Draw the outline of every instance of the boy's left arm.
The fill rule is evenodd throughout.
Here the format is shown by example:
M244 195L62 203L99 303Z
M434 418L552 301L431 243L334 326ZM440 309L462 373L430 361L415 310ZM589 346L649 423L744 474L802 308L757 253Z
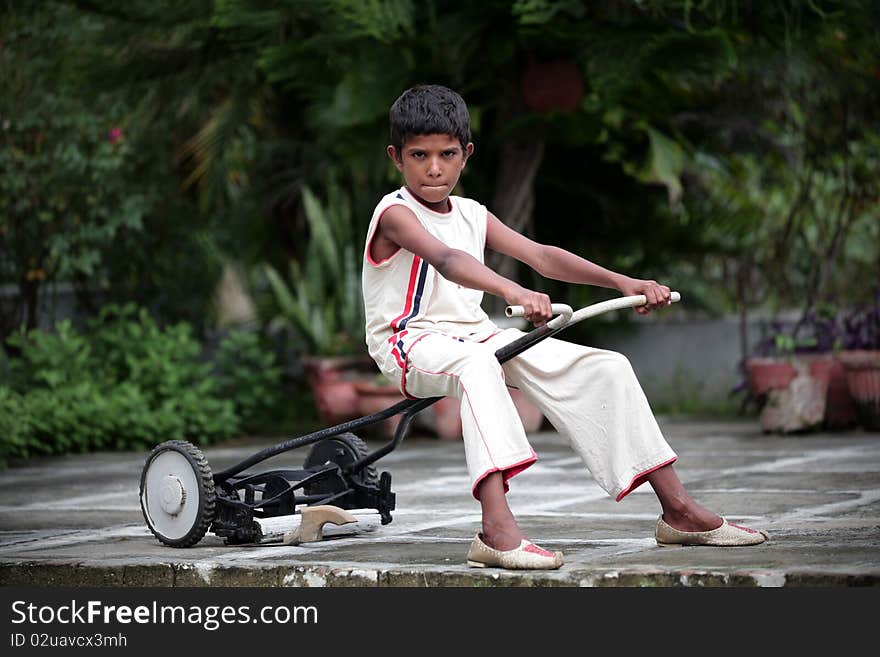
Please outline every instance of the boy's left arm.
M609 270L561 248L538 243L513 230L488 211L486 245L487 247L510 256L526 264L545 277L573 283L594 285L618 290L625 296L644 294L648 303L635 309L640 314L648 314L651 310L671 304L671 289L653 280L637 279Z

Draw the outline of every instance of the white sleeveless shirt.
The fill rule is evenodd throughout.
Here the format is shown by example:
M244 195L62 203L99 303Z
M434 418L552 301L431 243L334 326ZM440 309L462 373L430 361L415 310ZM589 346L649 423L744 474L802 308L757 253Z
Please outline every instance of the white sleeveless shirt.
M459 339L483 341L499 330L481 307L483 291L463 287L446 279L420 257L402 248L384 260L376 261L370 255L371 242L384 212L393 205L402 205L410 209L424 228L435 237L450 247L464 251L482 263L484 259L487 219L487 208L474 200L456 196L449 196L450 208L445 214L431 210L414 197L404 186L382 198L375 209L368 228L363 261L362 280L366 325L366 342L370 355L386 375L400 376L402 369L405 373L406 353L421 333L428 331L445 333Z

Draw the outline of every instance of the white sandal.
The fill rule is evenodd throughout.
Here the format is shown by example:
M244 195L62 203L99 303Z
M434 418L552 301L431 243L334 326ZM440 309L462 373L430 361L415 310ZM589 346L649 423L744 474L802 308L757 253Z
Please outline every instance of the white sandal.
M658 520L655 535L657 544L664 547L676 547L688 545L719 546L740 546L755 545L765 542L769 537L766 532L732 524L722 517L722 525L716 529L700 532L689 532L677 530L666 523L661 516Z
M563 565L564 561L563 553L558 551L553 552L543 549L527 540L522 540L520 546L511 550L501 551L490 547L483 542L479 532L473 540L467 555L467 564L472 567L498 567L508 569L557 569Z

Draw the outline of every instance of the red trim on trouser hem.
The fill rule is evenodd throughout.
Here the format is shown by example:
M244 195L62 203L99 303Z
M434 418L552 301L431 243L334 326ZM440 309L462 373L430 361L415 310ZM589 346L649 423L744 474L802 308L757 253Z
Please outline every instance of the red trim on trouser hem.
M504 492L507 493L509 489L508 480L525 470L537 461L537 456L533 453L529 458L503 469L495 468L488 470L478 477L472 489L472 494L475 499L480 500L475 491L482 480L489 475L495 472L502 472L504 487Z
M629 486L616 497L616 501L620 501L631 492L640 486L646 481L647 475L676 461L678 457L677 456L648 470L635 476L632 480Z

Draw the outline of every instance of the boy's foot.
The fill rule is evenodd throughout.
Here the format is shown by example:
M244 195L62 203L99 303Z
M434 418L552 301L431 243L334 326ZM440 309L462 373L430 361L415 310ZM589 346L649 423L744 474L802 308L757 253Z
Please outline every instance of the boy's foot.
M722 525L716 528L706 531L682 531L674 528L665 522L662 516L658 518L655 534L657 544L664 547L691 545L720 546L738 546L755 545L765 542L769 537L766 532L732 524L722 517Z
M702 532L717 529L723 525L724 518L695 503L682 510L664 509L661 517L666 524L679 531L688 532Z
M512 526L504 525L500 526L496 524L483 522L482 530L479 534L481 541L487 546L496 550L505 551L518 548L526 537L514 522Z
M552 552L545 550L525 539L522 540L520 546L514 549L502 551L490 547L483 542L481 534L477 534L473 540L467 555L467 564L472 567L498 567L508 569L558 569L565 562L561 551Z

